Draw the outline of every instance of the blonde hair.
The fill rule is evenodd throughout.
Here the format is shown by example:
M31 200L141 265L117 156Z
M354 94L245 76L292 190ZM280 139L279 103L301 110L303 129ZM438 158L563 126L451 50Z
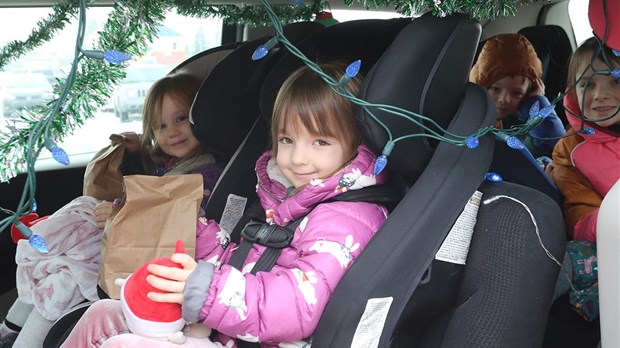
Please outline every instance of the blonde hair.
M312 134L318 136L337 138L342 143L346 158L352 160L357 154L357 148L361 143L361 139L354 116L354 104L348 99L337 94L330 87L319 75L308 67L304 65L287 78L281 87L276 98L271 125L273 156L277 156L278 146L278 134L288 127L292 127L296 130L305 129ZM319 65L325 74L329 75L337 81L343 76L347 66L340 62ZM347 83L347 88L354 96L359 93L362 79L358 74Z
M143 126L143 134L141 138L141 143L142 153L150 157L155 160L166 161L169 156L162 151L157 141L155 134L155 126L159 124L162 114L162 105L164 96L168 95L180 108L189 111L197 92L201 85L202 80L184 71L179 71L163 77L158 80L152 85L147 93L144 101L142 114ZM197 153L203 152L204 150L201 145L197 151Z
M584 61L594 62L594 57L604 62L608 62L613 66L620 67L620 57L618 57L613 53L612 49L605 45L597 38L593 36L583 42L575 51L571 56L568 69L567 78L567 85L569 88L575 85L577 78L581 76L584 72L579 70ZM571 88L569 93L571 98L577 99L576 88ZM598 56L593 57L594 53Z

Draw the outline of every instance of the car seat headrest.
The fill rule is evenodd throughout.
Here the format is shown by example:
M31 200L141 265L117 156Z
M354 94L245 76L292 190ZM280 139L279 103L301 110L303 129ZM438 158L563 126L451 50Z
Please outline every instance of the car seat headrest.
M481 30L480 24L460 14L439 18L426 14L414 20L400 32L366 78L362 87L361 98L371 103L391 105L423 115L431 119L445 130L460 109ZM416 180L425 168L439 141L426 137L410 137L397 142L388 159L388 170L395 172L410 184ZM389 139L387 132L366 110L360 109L357 116L365 143L376 153L380 154ZM371 107L370 111L389 128L394 139L405 135L429 133L409 120ZM428 121L423 124L431 126Z
M187 59L174 68L170 73L171 74L180 71L185 71L203 80L209 75L215 66L228 55L242 44L240 43L233 43L216 47L198 53Z
M193 132L197 139L223 159L231 158L253 125L259 113L258 106L259 93L264 79L282 53L275 49L262 59L255 61L251 59L253 51L269 38L262 38L247 42L238 47L215 66L211 72L203 82L196 96L190 112ZM288 25L283 28L285 32L293 40L298 40L312 32L322 29L323 24L311 22L301 22Z
M295 46L307 57L316 63L323 63L338 60L348 63L360 59L362 63L360 73L366 74L389 45L400 30L412 21L408 17L384 20L374 19L349 21L327 27L321 31L309 36ZM270 124L274 103L279 89L287 77L304 64L302 60L288 52L269 74L263 86L260 101L261 114Z
M519 30L519 33L526 37L531 43L540 59L543 64L543 81L545 85L545 94L549 100L553 100L557 95L565 91L568 69L569 60L573 50L571 43L566 32L562 27L555 25L543 25L539 26L526 27ZM556 111L564 124L568 124L563 106L559 102L556 106Z

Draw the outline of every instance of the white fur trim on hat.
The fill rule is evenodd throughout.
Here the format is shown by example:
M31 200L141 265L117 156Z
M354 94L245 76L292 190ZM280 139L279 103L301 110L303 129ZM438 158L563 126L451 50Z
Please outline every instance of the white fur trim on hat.
M127 304L124 295L125 285L129 279L128 277L127 279L121 288L120 294L121 298L122 309L128 327L133 333L148 337L166 337L182 330L185 325L185 321L181 318L172 322L156 322L148 320L145 320L136 316L130 309Z

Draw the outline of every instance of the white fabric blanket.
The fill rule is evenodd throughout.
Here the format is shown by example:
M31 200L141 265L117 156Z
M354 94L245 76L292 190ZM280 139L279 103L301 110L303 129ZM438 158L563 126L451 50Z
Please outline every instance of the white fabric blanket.
M28 240L22 240L18 242L16 254L17 272L17 289L19 298L25 303L33 304L36 310L45 318L49 320L55 320L72 307L86 299L92 301L98 299L96 288L100 256L100 246L103 229L97 227L94 212L95 207L100 201L92 197L82 196L73 200L48 218L32 226L31 230L45 239L50 253L42 254L29 245Z

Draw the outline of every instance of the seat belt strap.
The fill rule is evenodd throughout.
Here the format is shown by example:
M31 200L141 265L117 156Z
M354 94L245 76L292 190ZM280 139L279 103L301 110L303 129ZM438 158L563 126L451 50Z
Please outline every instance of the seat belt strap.
M288 232L290 237L286 246L276 247L271 246L267 246L265 250L259 257L259 258L254 266L251 271L252 274L262 271L269 271L272 269L280 255L284 247L287 247L291 243L296 229L300 224L305 217L305 216L293 221L286 226L280 229Z

